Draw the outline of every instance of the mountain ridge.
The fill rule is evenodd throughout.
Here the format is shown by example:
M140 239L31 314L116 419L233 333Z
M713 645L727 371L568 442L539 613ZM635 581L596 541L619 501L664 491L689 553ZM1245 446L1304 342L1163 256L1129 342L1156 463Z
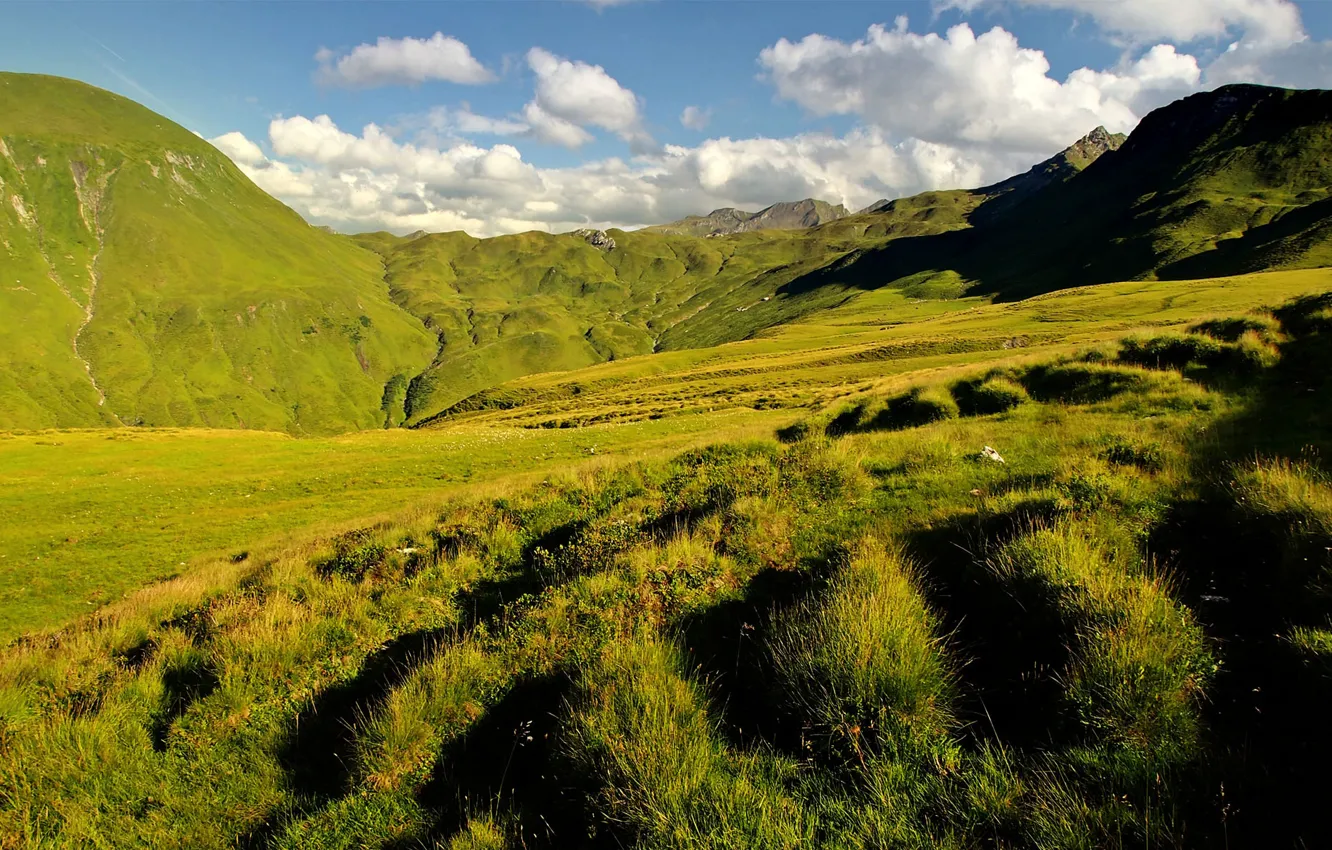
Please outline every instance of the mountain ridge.
M832 204L818 199L809 198L798 201L774 203L755 213L728 207L716 209L705 216L690 216L674 222L641 228L648 232L709 237L769 229L803 229L820 225L852 215L842 204Z
M1235 86L1192 96L1149 114L1126 141L1099 129L1021 175L978 190L931 191L856 213L812 199L770 206L757 213L723 209L712 213L749 229L692 237L655 228L475 238L463 233L338 236L313 226L256 187L208 143L140 105L71 80L0 74L0 308L18 319L0 327L0 428L131 424L257 428L320 433L422 423L476 393L518 377L673 349L701 348L744 338L885 286L921 300L980 294L1005 301L1065 287L1146 277L1193 277L1332 264L1332 93ZM815 222L795 229L761 225Z

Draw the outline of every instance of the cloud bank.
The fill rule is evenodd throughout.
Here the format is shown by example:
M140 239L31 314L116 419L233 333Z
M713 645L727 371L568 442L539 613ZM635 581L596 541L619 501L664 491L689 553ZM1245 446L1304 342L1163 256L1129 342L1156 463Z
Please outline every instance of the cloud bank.
M817 197L856 209L878 200L939 188L973 188L1017 173L1073 142L1097 125L1128 133L1148 111L1204 87L1242 80L1312 88L1332 83L1332 45L1306 37L1296 8L1286 0L1088 0L947 0L939 5L968 9L1005 2L1065 10L1090 17L1108 36L1136 42L1112 68L1081 68L1056 79L1046 56L999 26L979 33L962 23L942 33L912 32L906 18L870 27L861 39L843 40L813 34L795 41L782 39L759 52L758 67L777 98L813 116L850 115L857 127L846 134L805 133L786 138L711 138L692 146L661 144L648 132L643 100L602 67L533 47L524 56L533 91L519 113L498 118L474 113L467 103L439 107L389 128L370 123L356 132L340 127L329 115L278 117L268 127L269 158L255 141L235 131L211 140L257 183L313 221L349 231L464 230L482 236L533 229L559 231L588 226L629 228L667 221L723 206L757 209L778 200ZM319 74L330 84L360 87L441 80L476 84L495 79L460 41L437 33L429 39L381 39L339 56L321 50ZM620 140L629 156L594 159L573 167L542 168L526 160L517 145L525 140L579 150L601 133ZM1206 64L1171 42L1148 45L1141 40L1227 39L1239 35ZM691 104L678 115L681 126L699 133L707 127L712 112Z

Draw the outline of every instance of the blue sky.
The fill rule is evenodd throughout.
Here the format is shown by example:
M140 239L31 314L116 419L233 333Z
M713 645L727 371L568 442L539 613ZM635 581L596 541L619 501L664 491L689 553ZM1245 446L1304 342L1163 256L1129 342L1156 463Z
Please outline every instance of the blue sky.
M347 229L463 229L482 234L522 229L644 224L731 204L755 208L802 192L857 206L882 197L997 179L1048 156L1100 123L1126 131L1148 110L1200 88L1242 80L1297 86L1331 86L1332 4L1253 0L943 0L914 2L519 2L442 3L6 3L0 37L0 69L72 76L135 99L215 141L257 182L313 220Z

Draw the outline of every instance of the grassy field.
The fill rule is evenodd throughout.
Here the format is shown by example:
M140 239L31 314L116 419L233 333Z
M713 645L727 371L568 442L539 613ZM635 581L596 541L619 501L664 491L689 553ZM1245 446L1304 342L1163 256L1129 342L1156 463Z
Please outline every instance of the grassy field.
M1303 293L1332 288L1332 271L1314 270L1199 281L1125 283L1061 293L1015 304L991 305L981 300L922 301L894 292L868 292L840 308L738 344L627 359L572 372L523 377L479 397L480 409L459 414L421 431L389 430L327 438L294 439L273 433L191 430L54 431L0 436L0 510L13 520L0 529L0 635L51 626L112 600L144 583L180 572L202 558L259 547L287 535L436 500L469 483L563 467L592 455L638 456L780 425L838 400L887 390L909 380L938 379L989 363L1042 357L1110 340L1134 331L1184 326L1199 317L1240 313Z
M519 429L461 427L442 432L376 431L339 437L297 439L274 433L209 430L152 430L56 431L0 435L0 511L9 518L0 529L0 633L5 637L58 623L98 607L147 582L184 572L208 556L253 550L354 519L428 505L469 484L558 469L597 457L651 454L745 428L756 419L752 411L730 410L673 421L550 433Z
M829 405L784 414L782 427L654 458L612 459L505 486L454 491L438 505L245 554L230 549L58 631L17 640L0 663L0 841L14 847L798 847L1148 847L1323 846L1332 836L1318 806L1332 741L1315 712L1330 697L1332 488L1323 462L1332 295L1306 297L1274 310L1221 311L1213 293L1187 328L1156 328L1064 352L1026 353L897 376ZM645 426L513 430L551 440ZM1035 303L1055 315L1057 297Z

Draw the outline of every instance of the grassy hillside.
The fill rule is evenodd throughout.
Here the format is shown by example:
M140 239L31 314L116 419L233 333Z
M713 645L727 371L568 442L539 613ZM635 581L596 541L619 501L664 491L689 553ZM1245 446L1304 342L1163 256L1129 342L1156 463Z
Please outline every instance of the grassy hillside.
M1059 288L1137 278L1196 278L1283 268L1314 268L1332 262L1326 223L1328 95L1239 85L1189 98L1151 114L1127 141L1098 131L1023 175L978 190L933 192L879 204L855 216L814 203L776 205L748 220L752 224L836 219L809 229L741 232L708 238L647 231L552 235L531 233L481 240L460 233L342 238L311 227L248 182L223 156L193 134L122 98L68 80L7 74L0 83L0 300L15 320L0 330L0 425L11 428L135 424L254 428L305 434L420 424L477 394L526 375L571 370L655 351L701 348L736 341L843 304L863 290L892 289L912 299L944 301L968 295L1007 300Z
M1328 544L1332 541L1332 496L1325 466L1330 295L1288 296L1329 282L1325 272L1083 290L1007 305L916 303L874 292L828 318L735 346L598 365L589 374L673 362L681 385L700 389L742 371L755 383L806 377L840 398L771 416L767 438L719 441L671 456L628 459L450 496L444 505L279 547L227 553L66 627L16 641L0 663L0 834L12 846L293 847L1149 847L1324 846L1332 837L1319 805L1332 740L1316 713L1332 694ZM856 345L911 307L936 314L915 344L916 369L893 374L895 356L845 358L843 368L874 362L881 377L755 367ZM532 435L611 435L631 426L607 424ZM939 350L939 331L975 350ZM992 347L1000 333L1027 343Z
M110 602L146 582L186 571L208 557L258 550L287 536L441 498L449 492L494 479L540 473L563 466L683 448L703 442L765 434L833 404L899 391L908 380L947 380L989 364L1046 358L1112 342L1126 334L1185 329L1200 317L1236 314L1332 287L1332 271L1318 270L1199 281L1117 284L1052 295L1019 304L991 305L980 299L917 302L892 291L868 292L840 308L741 343L628 358L572 372L528 376L478 394L422 429L296 440L282 435L209 431L50 432L0 436L0 512L11 519L0 533L0 638L53 625Z
M124 98L73 81L30 75L0 74L0 306L8 319L0 333L0 425L12 428L122 424L234 427L321 433L382 426L384 388L395 375L413 376L429 362L434 345L429 332L390 301L378 256L313 227L253 185L219 152L190 132Z

